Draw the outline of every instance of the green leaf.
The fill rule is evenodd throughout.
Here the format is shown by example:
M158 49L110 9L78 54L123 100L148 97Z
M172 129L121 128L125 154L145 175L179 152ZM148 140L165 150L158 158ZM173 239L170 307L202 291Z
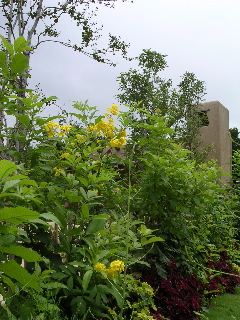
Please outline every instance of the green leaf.
M0 51L0 69L2 69L3 76L4 75L6 76L8 72L7 64L7 60L6 55L3 51Z
M117 287L113 285L112 288L112 294L116 300L117 302L117 304L121 310L122 306L123 307L124 300L123 297L119 291L120 287L119 286L117 290Z
M83 289L83 291L84 293L87 289L91 278L93 273L93 270L89 270L84 274L83 279L82 285Z
M15 236L13 235L3 235L5 236L1 236L0 239L0 244L1 246L5 246L9 245L15 241Z
M72 276L68 278L70 279L67 280L67 286L69 291L72 291L73 287L73 277Z
M1 277L4 283L6 283L10 288L13 294L14 292L15 294L15 284L13 283L11 279L3 275L1 275Z
M25 126L29 126L30 123L30 119L28 115L24 114L18 114L17 116L17 120L18 119L20 123L24 124Z
M160 241L164 241L164 239L160 237L153 237L147 238L143 237L142 239L141 237L141 243L143 246L151 243Z
M66 236L72 236L79 235L83 233L83 228L81 227L76 227L78 228L74 228L66 232Z
M28 59L24 54L20 53L16 53L12 58L12 62L11 60L10 65L11 73L14 74L21 73L28 69L29 65L29 63Z
M106 223L106 219L95 219L91 221L86 230L86 234L92 234L97 232L103 229L104 229L105 223Z
M39 213L38 213L27 208L23 207L12 208L4 207L4 208L0 210L0 221L11 223L20 224L30 220L31 219L35 219L39 218Z
M49 213L44 213L39 216L42 217L46 219L47 220L49 220L55 223L61 227L63 227L61 222L60 221L56 216L51 213L47 212Z
M6 253L9 254L13 254L20 257L24 259L28 262L32 262L41 261L42 259L40 255L36 252L22 246L12 245L8 247L0 247L0 252Z
M47 289L65 289L69 288L65 285L59 282L48 282L50 283L42 284L41 286Z
M0 39L1 39L4 46L10 55L12 55L14 52L13 45L9 42L1 35L0 34Z
M1 160L0 163L0 180L1 180L5 177L11 174L17 169L15 164L12 162L8 160Z
M36 279L37 278L32 275L25 269L18 264L13 260L12 260L5 263L1 263L0 266L0 271L4 272L7 276L16 280L21 284L27 287L30 287L38 291L40 289Z
M81 210L82 214L82 218L88 219L89 217L89 211L88 207L86 203L82 203Z
M22 36L21 36L16 39L15 38L14 45L14 51L16 52L20 52L32 50L32 48L28 46L29 42L28 40L24 40L26 39Z
M4 192L16 185L21 181L19 180L8 180L10 181L6 181L5 183L2 191Z

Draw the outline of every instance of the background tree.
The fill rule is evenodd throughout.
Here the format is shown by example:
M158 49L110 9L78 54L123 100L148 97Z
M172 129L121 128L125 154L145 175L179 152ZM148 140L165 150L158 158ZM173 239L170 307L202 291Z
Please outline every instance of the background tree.
M203 81L198 80L196 76L192 73L186 72L182 77L180 84L175 89L170 79L167 80L160 77L159 73L167 67L166 56L148 49L143 51L137 58L139 69L131 69L127 72L121 73L118 79L120 92L117 96L120 103L126 104L132 107L132 120L136 122L142 123L146 122L145 112L147 111L150 115L156 114L168 117L168 125L175 130L174 138L176 139L197 156L199 152L198 149L199 143L198 134L198 130L202 125L198 107L202 101L205 94L205 85ZM141 128L135 127L132 132L132 137L135 141L142 136L148 134Z

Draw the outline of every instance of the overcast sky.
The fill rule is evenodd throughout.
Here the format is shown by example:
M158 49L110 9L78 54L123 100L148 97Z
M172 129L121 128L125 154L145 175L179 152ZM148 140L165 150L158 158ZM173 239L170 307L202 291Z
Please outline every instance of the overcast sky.
M151 49L167 55L168 68L163 74L163 78L171 78L176 86L180 81L180 77L187 71L195 73L199 79L205 81L207 90L206 101L219 100L230 112L230 127L240 127L240 6L240 0L134 0L133 3L116 1L114 10L102 6L95 20L104 25L105 32L119 35L122 39L131 44L129 52L130 56L138 56L143 49ZM69 110L72 101L83 101L88 100L91 106L97 106L102 112L113 103L117 103L115 96L118 92L117 76L131 67L135 67L134 62L128 62L116 56L117 67L111 67L94 61L81 54L60 45L47 43L39 47L31 59L32 73L31 85L39 82L46 96L55 95L59 98L58 104L62 107ZM78 33L71 21L66 20L62 23L63 37L78 39Z

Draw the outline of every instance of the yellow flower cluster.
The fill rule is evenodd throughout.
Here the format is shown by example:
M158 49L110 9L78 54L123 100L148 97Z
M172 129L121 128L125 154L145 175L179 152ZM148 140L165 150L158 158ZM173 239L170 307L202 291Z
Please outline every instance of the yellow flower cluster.
M53 169L57 172L55 172L55 176L60 176L60 173L63 172L64 172L64 170L56 167Z
M112 107L110 108L105 109L108 111L113 115L117 115L119 113L119 109L117 105L116 104L112 104Z
M70 156L70 154L68 153L64 153L59 157L64 158L66 158Z
M114 136L114 132L113 132L115 128L114 124L114 120L112 118L108 118L108 122L104 120L99 121L96 125L92 126L89 126L87 130L90 132L94 132L95 131L99 134L104 136L108 138L113 138Z
M127 130L123 129L119 132L114 132L115 130L114 121L111 116L112 115L116 115L119 113L119 109L117 105L113 103L111 108L107 108L107 111L109 111L109 113L103 113L106 118L105 120L100 120L97 124L89 126L86 130L90 133L95 133L99 136L102 136L109 139L108 145L109 147L113 147L122 148L127 143L126 138L126 131ZM97 141L100 142L100 140Z
M122 148L125 144L126 146L126 142L127 142L125 137L121 137L118 139L111 139L109 143L109 146L112 147Z
M62 125L62 126L52 121L49 121L49 122L45 124L45 128L47 132L48 138L51 138L57 136L61 137L65 135L70 131L72 126L70 125Z
M87 140L86 139L83 135L77 134L76 135L77 142L82 143L83 143Z
M108 267L107 269L106 266L102 263L97 263L94 267L95 270L101 272L103 272L110 278L116 277L115 276L123 271L124 271L125 265L123 261L119 260L116 260L112 262L111 261L109 269Z

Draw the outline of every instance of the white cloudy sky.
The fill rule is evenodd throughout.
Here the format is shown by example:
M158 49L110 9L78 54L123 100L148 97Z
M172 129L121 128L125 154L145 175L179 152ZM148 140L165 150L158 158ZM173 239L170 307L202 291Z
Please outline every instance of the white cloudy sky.
M180 80L180 76L187 71L195 73L198 78L205 81L207 90L206 101L218 100L230 111L230 127L240 127L240 0L134 0L133 3L116 1L114 9L107 9L102 6L97 17L97 21L104 26L104 31L119 35L127 42L131 42L130 55L135 57L144 49L151 49L167 55L168 69L163 73L163 78L171 78L176 85ZM42 44L32 58L32 78L31 83L40 83L45 95L55 95L59 97L58 105L69 110L72 100L83 101L88 100L90 105L96 106L102 111L117 101L114 97L117 93L118 85L115 79L120 73L136 66L119 57L115 58L118 63L116 68L95 62L81 54L74 52L67 48L54 44ZM71 21L65 20L62 25L63 35L77 39L78 33Z

